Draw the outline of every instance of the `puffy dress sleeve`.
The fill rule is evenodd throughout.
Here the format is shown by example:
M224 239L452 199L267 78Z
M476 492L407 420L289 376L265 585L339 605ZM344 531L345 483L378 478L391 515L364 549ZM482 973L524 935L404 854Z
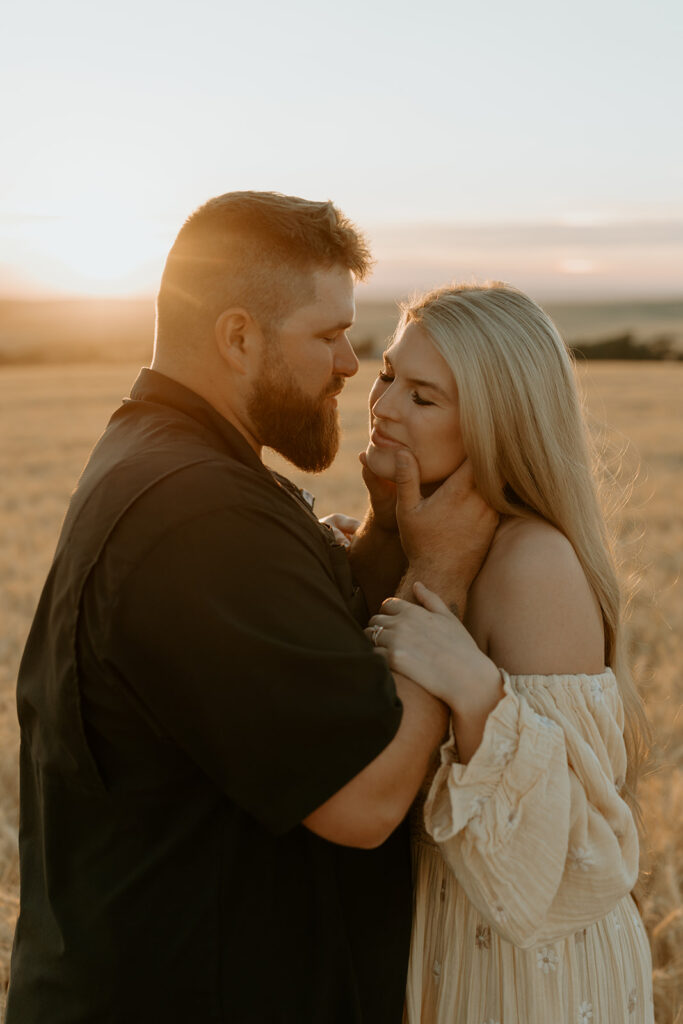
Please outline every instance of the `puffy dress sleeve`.
M459 763L452 733L441 750L441 761L425 803L425 825L474 906L501 936L520 947L529 947L577 931L604 916L634 885L638 870L638 836L631 811L619 794L625 777L626 756L623 738L623 708L614 674L609 670L600 675L542 676L509 676L504 672L504 696L488 718L482 742L467 766Z

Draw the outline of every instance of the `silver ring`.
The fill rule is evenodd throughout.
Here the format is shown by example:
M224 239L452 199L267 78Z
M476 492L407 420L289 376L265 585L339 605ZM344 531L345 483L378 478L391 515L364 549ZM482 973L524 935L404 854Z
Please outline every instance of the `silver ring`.
M371 627L371 640L374 646L378 645L379 636L384 628L382 625L375 625Z

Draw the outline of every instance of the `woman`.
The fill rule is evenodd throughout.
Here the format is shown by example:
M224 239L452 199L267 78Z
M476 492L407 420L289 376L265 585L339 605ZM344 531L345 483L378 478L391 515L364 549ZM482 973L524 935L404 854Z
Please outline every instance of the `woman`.
M633 810L644 717L625 657L621 599L610 542L597 495L588 438L569 354L548 316L526 296L503 284L441 288L406 307L370 397L371 437L365 458L369 471L391 481L398 452L408 448L419 462L423 489L433 487L469 458L478 490L501 517L490 551L471 589L462 626L435 594L416 586L417 605L390 599L367 631L394 669L411 677L452 707L452 727L413 813L415 909L406 1005L407 1024L641 1024L652 1021L651 966L647 938L630 893L638 874L638 842ZM457 677L475 645L501 669L500 699L483 723L468 721L468 679Z

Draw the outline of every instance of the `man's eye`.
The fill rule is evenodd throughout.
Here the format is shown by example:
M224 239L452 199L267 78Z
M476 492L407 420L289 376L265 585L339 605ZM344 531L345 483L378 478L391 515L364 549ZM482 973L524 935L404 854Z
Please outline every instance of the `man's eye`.
M412 400L416 404L422 406L430 406L435 404L430 401L422 399L416 390L411 393Z
M394 377L383 371L379 371L378 377L382 382L389 383L393 381Z

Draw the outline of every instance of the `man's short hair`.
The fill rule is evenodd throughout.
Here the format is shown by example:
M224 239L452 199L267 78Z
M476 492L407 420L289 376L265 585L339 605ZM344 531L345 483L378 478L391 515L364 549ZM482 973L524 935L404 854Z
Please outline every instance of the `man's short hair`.
M274 330L293 310L313 299L312 272L341 265L361 280L368 274L372 260L366 241L351 222L330 201L316 202L272 192L230 192L207 201L185 221L168 255L157 300L157 337L184 343L211 330L222 310L235 306L245 307L267 333Z

